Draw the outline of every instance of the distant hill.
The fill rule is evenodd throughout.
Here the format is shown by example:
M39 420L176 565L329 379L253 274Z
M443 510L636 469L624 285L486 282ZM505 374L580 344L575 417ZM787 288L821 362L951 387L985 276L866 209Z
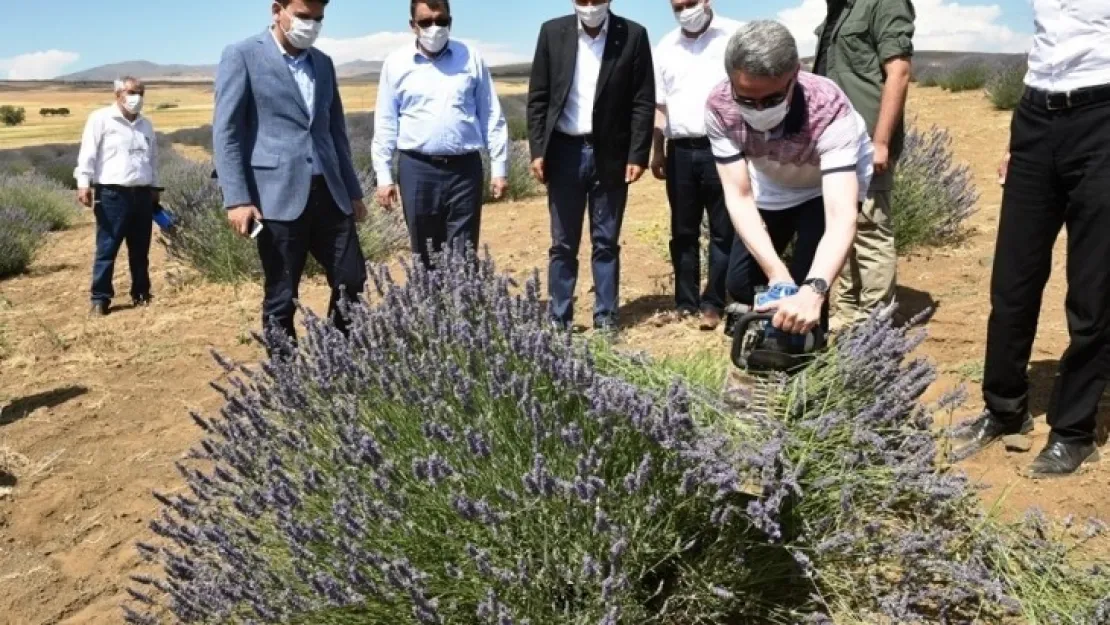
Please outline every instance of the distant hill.
M57 81L78 83L95 82L108 82L124 75L133 75L150 82L210 82L215 79L216 65L163 65L145 61L131 61L100 66L58 77ZM1023 59L1025 54L952 51L926 51L915 52L914 65L915 73L925 69L937 69L971 61L980 61L993 64ZM377 81L382 64L378 61L354 61L337 66L337 71L341 79L359 81ZM492 74L500 80L527 79L530 72L530 62L491 67ZM813 57L805 57L802 63L808 68L812 65Z

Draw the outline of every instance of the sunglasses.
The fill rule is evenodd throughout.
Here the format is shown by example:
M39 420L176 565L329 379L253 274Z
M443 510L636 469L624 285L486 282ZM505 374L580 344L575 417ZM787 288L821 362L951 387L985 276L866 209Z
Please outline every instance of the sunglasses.
M441 27L449 27L452 23L452 18L448 16L442 16L434 18L426 18L415 21L416 25L423 29L427 29L434 25Z
M746 108L759 109L769 108L777 106L787 99L794 80L792 78L789 84L781 91L758 99L739 96L735 93L735 88L731 87L731 94L735 103Z
M678 6L672 6L673 10L676 14L681 12L685 10L694 8L700 4L702 0L688 0L688 1Z

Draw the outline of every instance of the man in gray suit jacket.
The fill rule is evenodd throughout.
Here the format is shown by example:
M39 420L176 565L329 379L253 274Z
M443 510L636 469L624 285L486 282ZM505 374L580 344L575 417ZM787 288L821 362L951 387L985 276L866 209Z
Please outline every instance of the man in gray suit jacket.
M295 341L293 319L301 278L309 252L324 267L332 293L329 315L342 331L347 327L337 305L341 297L354 302L362 292L367 276L355 222L366 217L363 194L353 163L334 64L329 57L312 46L320 30L327 0L274 0L271 27L260 34L231 45L223 51L216 76L213 143L216 171L230 222L239 235L255 237L265 276L263 311L264 330L276 325Z

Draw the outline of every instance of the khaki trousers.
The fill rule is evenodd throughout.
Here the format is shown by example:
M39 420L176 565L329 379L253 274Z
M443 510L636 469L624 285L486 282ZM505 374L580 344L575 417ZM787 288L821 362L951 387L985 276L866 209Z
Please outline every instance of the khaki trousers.
M834 330L866 319L875 308L888 304L894 299L896 286L897 257L891 212L891 190L877 191L872 190L858 214L856 239L838 279L836 294L836 313L831 323Z

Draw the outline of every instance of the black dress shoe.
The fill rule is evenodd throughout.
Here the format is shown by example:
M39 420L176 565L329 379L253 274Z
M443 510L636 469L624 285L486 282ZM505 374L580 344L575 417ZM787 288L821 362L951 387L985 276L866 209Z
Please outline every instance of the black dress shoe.
M108 315L109 307L108 302L96 301L91 304L89 315L95 317L102 317Z
M1049 442L1030 466L1028 470L1029 477L1039 477L1044 478L1064 476L1074 473L1084 464L1096 462L1100 459L1099 451L1095 442L1068 442L1050 436Z
M954 462L965 459L985 449L1005 436L1015 434L1026 434L1032 431L1034 427L1032 416L1027 411L1021 420L1017 422L1003 419L989 410L985 410L977 419L969 423L961 425L951 436L955 444L949 454L950 461Z
M153 297L149 294L144 294L146 295L133 296L132 301L135 308L149 306L152 302Z

